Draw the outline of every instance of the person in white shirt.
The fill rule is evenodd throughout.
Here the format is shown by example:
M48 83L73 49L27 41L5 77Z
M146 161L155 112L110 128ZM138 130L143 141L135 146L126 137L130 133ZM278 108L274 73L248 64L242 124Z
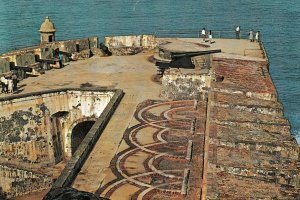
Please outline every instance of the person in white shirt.
M205 42L206 35L206 31L204 27L201 32L201 35L204 42Z
M1 93L7 93L7 89L8 85L7 79L2 75L0 79L2 87L2 89Z
M250 42L254 42L254 34L252 28L249 33L249 38Z
M240 26L237 26L235 30L236 34L236 39L240 39Z
M211 45L212 43L212 31L210 29L209 34L209 39Z
M257 31L255 35L255 41L258 42L259 42L260 38L259 37L259 31Z
M13 83L12 79L7 79L8 84L7 91L8 93L12 94L13 92Z

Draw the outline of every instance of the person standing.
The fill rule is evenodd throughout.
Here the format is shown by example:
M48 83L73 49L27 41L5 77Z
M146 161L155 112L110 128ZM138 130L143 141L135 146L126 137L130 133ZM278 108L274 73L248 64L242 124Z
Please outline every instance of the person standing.
M212 43L212 31L210 29L209 34L209 39L211 45Z
M235 30L236 35L236 39L240 39L240 26L237 26Z
M6 92L5 89L6 89L5 84L6 81L4 76L2 75L0 79L1 83L2 89L1 93L5 93Z
M8 92L6 92L12 94L13 92L13 83L12 79L7 79L8 86L7 89Z
M204 42L205 42L206 36L206 31L204 27L201 32L201 35Z
M8 93L8 79L6 79L3 75L1 78L2 90L2 92Z
M12 76L13 86L13 92L17 91L17 86L18 78L15 72L14 72Z
M249 38L250 42L253 42L254 40L254 35L253 30L250 30L249 34Z
M258 30L255 35L255 41L258 42L260 41L260 37L259 39L260 35L260 32Z
M59 62L59 68L62 68L63 66L62 62L63 58L63 56L61 52L60 51L58 56Z

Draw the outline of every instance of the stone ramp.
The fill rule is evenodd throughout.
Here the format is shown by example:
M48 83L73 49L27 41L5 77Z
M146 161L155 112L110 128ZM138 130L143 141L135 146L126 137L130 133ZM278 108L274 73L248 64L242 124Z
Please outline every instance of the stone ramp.
M130 95L124 95L123 99L110 120L91 153L85 163L77 177L73 183L73 187L79 190L91 192L96 192L103 182L106 175L112 159L116 152L123 135L121 131L125 130L130 122L131 117L123 117L126 116L133 116L134 109L137 103Z

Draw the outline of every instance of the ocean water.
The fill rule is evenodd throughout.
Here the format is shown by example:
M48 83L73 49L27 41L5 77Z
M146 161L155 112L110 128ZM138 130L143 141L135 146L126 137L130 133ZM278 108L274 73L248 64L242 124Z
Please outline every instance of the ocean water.
M261 36L267 50L270 61L270 71L275 85L278 91L280 100L283 104L285 109L285 115L289 120L292 126L292 132L300 142L300 55L300 0L287 1L279 0L245 0L241 1L235 0L222 1L218 0L104 0L22 0L1 0L0 11L0 53L22 47L30 46L39 43L39 34L38 29L47 14L54 21L57 29L56 39L61 40L93 36L99 36L101 41L105 35L117 35L154 33L158 30L200 29L204 27L210 30L233 30L236 25L240 25L242 30L248 30L252 28L261 31Z

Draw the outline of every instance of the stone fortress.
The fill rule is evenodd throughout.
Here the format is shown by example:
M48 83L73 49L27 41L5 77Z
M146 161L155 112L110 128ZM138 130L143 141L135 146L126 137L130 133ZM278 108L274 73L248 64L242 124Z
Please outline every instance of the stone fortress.
M299 146L290 133L290 124L283 114L283 107L277 99L277 93L269 73L269 61L262 42L250 42L245 39L215 38L213 43L203 42L198 38L160 38L153 35L111 36L105 37L105 44L100 45L97 37L60 41L56 41L56 27L48 16L39 29L41 36L41 45L20 49L0 55L0 73L8 77L15 70L20 81L17 93L9 96L3 94L0 100L0 196L5 199L65 199L67 195L81 195L89 199L203 199L300 199L300 183ZM63 69L59 64L59 54L62 54Z

